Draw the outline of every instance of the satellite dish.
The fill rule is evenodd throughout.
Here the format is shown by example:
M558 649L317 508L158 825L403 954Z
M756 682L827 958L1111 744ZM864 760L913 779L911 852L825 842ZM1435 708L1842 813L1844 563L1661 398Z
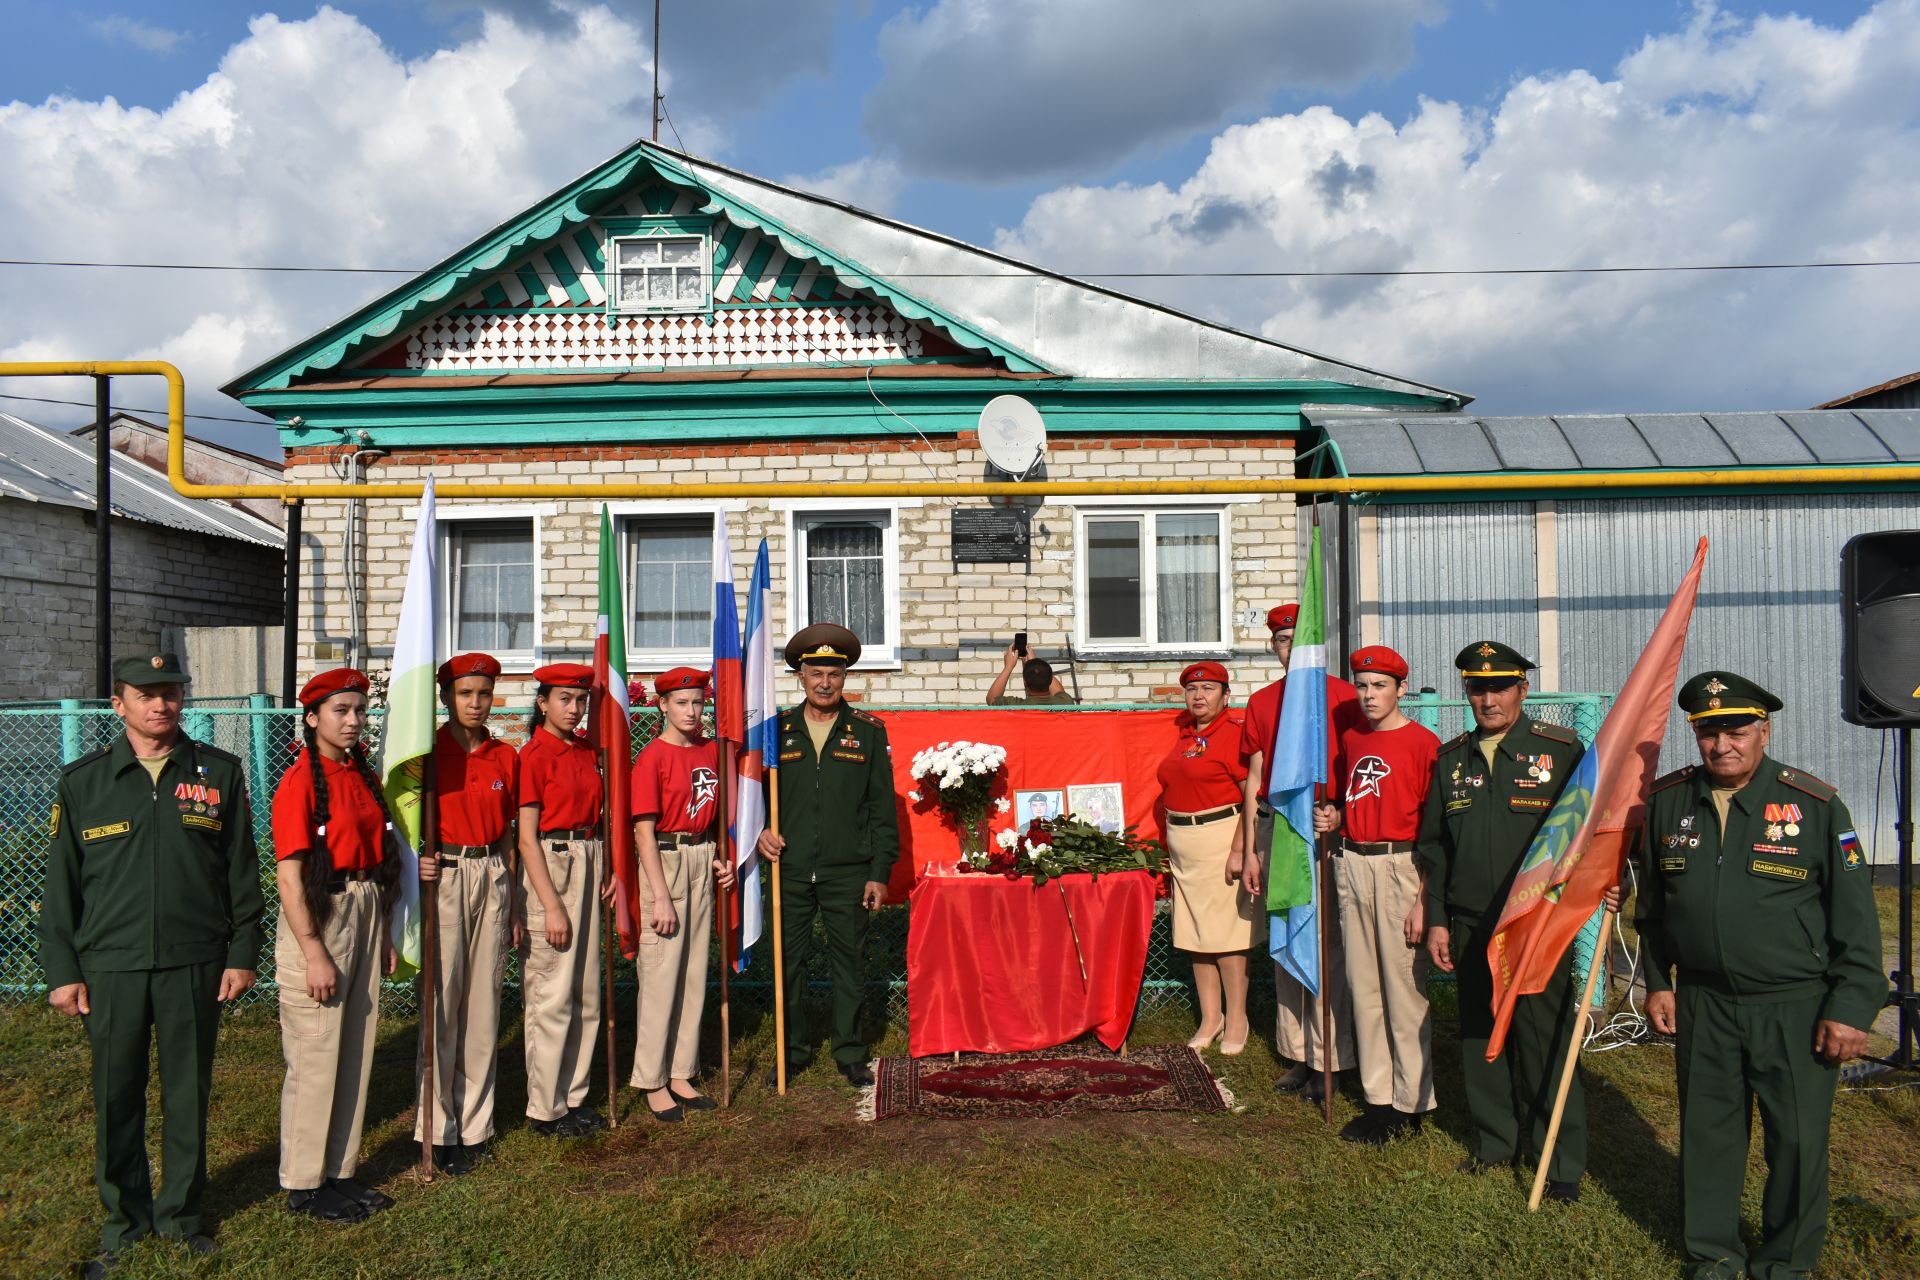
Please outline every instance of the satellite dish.
M1039 463L1045 452L1046 428L1040 412L1019 395L1005 394L990 399L980 414L978 427L981 444L993 466L1011 476L1024 477Z

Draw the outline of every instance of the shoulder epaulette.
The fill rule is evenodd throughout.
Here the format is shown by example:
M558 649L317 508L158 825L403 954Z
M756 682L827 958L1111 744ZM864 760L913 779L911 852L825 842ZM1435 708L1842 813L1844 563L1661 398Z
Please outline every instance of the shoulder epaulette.
M1456 737L1442 744L1439 750L1443 754L1467 743L1471 736L1470 731L1462 733Z
M71 772L96 761L108 755L111 750L111 746L101 748L80 757L64 765L61 771L63 775Z
M1656 793L1693 777L1698 766L1689 765L1664 775L1657 779L1651 784L1650 793Z
M194 740L194 744L197 750L207 755L238 766L243 763L237 755L206 742Z
M1789 768L1781 768L1778 778L1781 783L1802 791L1823 801L1832 799L1837 793L1837 788L1805 772Z
M1567 743L1579 743L1579 737L1575 732L1560 725L1534 719L1531 723L1531 728L1536 736Z
M852 717L857 720L880 727L884 727L884 722L877 716L869 712L855 708L851 712Z

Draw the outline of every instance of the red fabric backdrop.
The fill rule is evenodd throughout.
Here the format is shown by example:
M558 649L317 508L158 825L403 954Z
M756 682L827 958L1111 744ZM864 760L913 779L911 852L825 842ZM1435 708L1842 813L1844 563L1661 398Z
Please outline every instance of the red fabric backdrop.
M874 712L887 728L891 749L902 850L890 883L890 901L904 902L926 861L954 861L958 852L958 835L933 799L933 789L919 787L909 774L917 752L941 742L971 741L1004 746L1009 756L999 793L1010 800L1015 790L1063 790L1069 786L1119 782L1122 786L1126 820L1143 838L1160 839L1157 769L1176 737L1173 724L1180 707L1134 711L1005 710L996 708ZM1016 825L1011 812L992 816L991 833ZM921 789L923 801L914 805L907 794Z

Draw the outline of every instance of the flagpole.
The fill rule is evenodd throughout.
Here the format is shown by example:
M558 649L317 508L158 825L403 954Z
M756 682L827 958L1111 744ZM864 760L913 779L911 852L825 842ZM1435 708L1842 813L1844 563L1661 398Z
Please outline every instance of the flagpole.
M731 1106L730 1021L730 971L732 967L730 941L730 892L723 881L714 901L720 947L720 1065L721 1079L720 1102L723 1109ZM723 742L718 792L718 852L722 864L731 867L736 866L730 825L733 772L735 767L735 744L729 740Z
M617 915L612 904L605 904L597 894L590 902L594 910L605 912L602 953L603 1011L608 1099L608 1121L610 1129L618 1126L616 1059L617 1016L615 1006L614 955L617 933ZM610 796L610 760L605 746L595 751L603 780L599 823L604 861L602 889L614 878L612 864L613 850L611 805L605 799ZM601 710L604 715L615 704L610 696L601 699Z
M774 971L774 1001L776 1044L776 1081L778 1094L783 1096L787 1093L786 1026L782 898L781 893L781 861L776 859L771 861L771 904ZM769 781L769 830L774 837L780 836L780 790L777 770Z
M438 929L437 901L439 884L438 873L434 882L421 887L422 958L420 985L423 1072L419 1104L421 1121L421 1173L429 1182L435 1175L433 1149L436 1132L434 1112L436 1093ZM439 834L436 764L437 736L423 761L423 786L421 806L421 852L438 858Z
M1576 1067L1580 1049L1584 1041L1589 1011L1597 984L1603 972L1616 912L1610 908L1605 912L1593 959L1573 1021L1573 1028L1561 1073L1555 1102L1546 1133L1528 1203L1529 1212L1537 1211L1542 1199L1551 1158Z
M1318 1003L1320 1007L1322 1070L1322 1107L1324 1121L1330 1125L1333 1117L1333 1092L1334 1020L1332 1015L1329 932L1330 928L1328 909L1331 899L1331 867L1327 852L1329 842L1325 833L1318 833L1316 837L1320 902L1315 914L1319 975Z

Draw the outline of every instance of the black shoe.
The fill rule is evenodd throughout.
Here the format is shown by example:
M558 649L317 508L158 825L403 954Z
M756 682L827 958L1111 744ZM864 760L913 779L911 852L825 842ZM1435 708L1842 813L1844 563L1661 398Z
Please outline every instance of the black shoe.
M442 1145L436 1144L433 1148L433 1158L435 1169L450 1176L457 1177L470 1173L474 1167L474 1159L467 1154L467 1148L460 1145Z
M709 1111L717 1109L719 1104L710 1097L703 1094L696 1094L690 1097L674 1094L677 1104L683 1109L691 1111Z
M122 1254L118 1251L106 1251L87 1261L82 1268L80 1273L84 1280L105 1280L122 1260Z
M382 1193L365 1186L350 1178L333 1178L327 1180L327 1185L343 1197L359 1205L369 1214L379 1212L392 1207L394 1200Z
M202 1257L209 1256L216 1252L217 1247L212 1238L203 1233L194 1233L181 1240L190 1255L196 1257Z
M796 1064L789 1061L786 1071L787 1080L790 1085L810 1065L810 1061ZM770 1089L778 1089L778 1069L777 1066L767 1068L763 1078L765 1086Z
M287 1206L289 1212L306 1215L325 1222L347 1223L363 1221L368 1215L368 1210L360 1204L337 1191L330 1185L324 1185L319 1188L289 1192Z
M586 1135L606 1129L608 1124L603 1117L591 1108L579 1107L571 1110L565 1118L579 1135Z
M1317 1107L1323 1104L1325 1097L1324 1086L1325 1078L1321 1072L1315 1070L1299 1093L1300 1100ZM1335 1073L1333 1079L1333 1088L1337 1094L1341 1084L1340 1073Z
M1396 1113L1390 1105L1379 1105L1369 1104L1363 1113L1343 1127L1339 1136L1346 1142L1369 1145L1383 1145L1387 1139L1385 1131Z
M1543 1199L1568 1204L1576 1203L1580 1198L1580 1185L1578 1180L1562 1181L1548 1179L1546 1185Z
M564 1116L550 1120L529 1119L528 1126L531 1131L539 1135L552 1138L571 1138L580 1136L580 1132L573 1124L570 1116Z
M875 1078L871 1069L864 1062L839 1063L839 1071L849 1084L861 1088L873 1086Z
M1313 1073L1303 1064L1296 1064L1274 1082L1274 1091L1281 1093L1295 1093L1305 1087Z
M484 1141L480 1143L464 1144L460 1147L461 1153L468 1162L470 1167L476 1167L480 1164L495 1159L491 1141Z
M1456 1172L1472 1175L1481 1175L1495 1170L1498 1166L1482 1160L1470 1154L1456 1165Z
M649 1101L646 1108L656 1122L667 1124L681 1124L684 1119L684 1113L680 1105L673 1105L663 1110L655 1110Z

